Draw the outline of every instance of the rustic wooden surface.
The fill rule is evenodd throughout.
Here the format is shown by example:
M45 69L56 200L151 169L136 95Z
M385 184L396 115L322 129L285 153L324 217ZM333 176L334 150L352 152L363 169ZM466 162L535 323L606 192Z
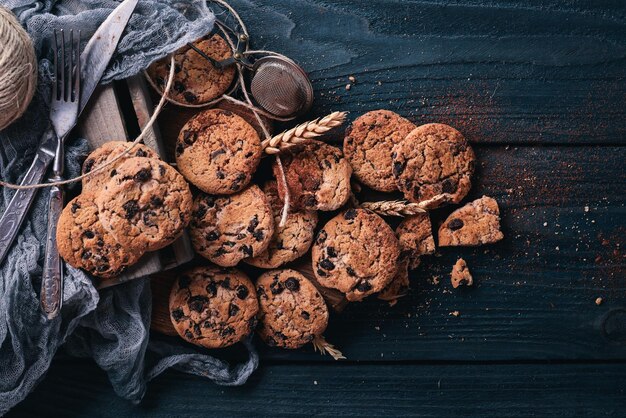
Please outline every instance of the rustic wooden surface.
M626 405L626 239L626 5L620 1L426 1L367 1L272 0L233 2L249 26L254 47L275 49L296 59L311 73L317 97L310 117L347 109L352 119L369 109L389 108L419 123L437 121L457 126L472 142L480 163L470 198L488 194L500 202L505 240L495 245L472 249L448 248L426 260L412 276L412 292L392 308L375 299L347 306L341 315L333 315L327 336L349 359L338 363L307 350L283 351L261 347L261 366L244 388L223 388L198 378L170 371L153 381L144 402L136 407L116 397L103 374L90 361L59 358L40 387L8 416L246 416L426 415L431 416L623 416ZM467 261L476 281L473 288L452 290L448 273L459 255ZM159 127L170 149L178 129L191 114L169 105ZM435 224L453 209L448 207L433 214ZM351 74L358 81L348 90L344 89Z

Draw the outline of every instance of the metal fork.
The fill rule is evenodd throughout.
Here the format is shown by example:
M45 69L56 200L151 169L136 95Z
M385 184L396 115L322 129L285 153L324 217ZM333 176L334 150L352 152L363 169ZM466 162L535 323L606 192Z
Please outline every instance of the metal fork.
M81 86L80 73L80 30L75 44L73 29L69 33L69 54L66 54L65 30L54 31L54 65L55 83L53 88L50 112L50 121L56 133L69 133L75 122L79 112L80 90ZM63 264L58 252L56 237L58 219L63 208L63 190L58 186L51 186L49 195L47 235L41 293L41 307L49 319L53 319L59 314L62 303L63 287ZM61 136L57 135L51 181L62 181L64 166L64 142L66 134Z

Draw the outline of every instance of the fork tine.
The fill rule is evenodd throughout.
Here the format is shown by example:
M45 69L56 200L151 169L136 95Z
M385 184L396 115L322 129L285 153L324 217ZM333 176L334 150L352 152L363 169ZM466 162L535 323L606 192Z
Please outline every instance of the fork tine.
M60 59L61 81L60 85L61 93L61 99L66 101L66 91L65 74L66 70L65 49L65 41L64 30L62 29L60 30L61 36L61 55Z
M54 100L58 100L59 96L59 77L58 56L59 49L58 44L58 34L57 30L54 30L54 84L53 88Z
M75 94L74 100L80 100L81 77L80 54L80 48L81 30L78 30L76 49L75 53L76 59L75 84L74 82Z
M73 88L74 82L73 84L74 76L74 42L73 29L71 29L69 35L69 57L68 74L67 93L68 101L73 101Z

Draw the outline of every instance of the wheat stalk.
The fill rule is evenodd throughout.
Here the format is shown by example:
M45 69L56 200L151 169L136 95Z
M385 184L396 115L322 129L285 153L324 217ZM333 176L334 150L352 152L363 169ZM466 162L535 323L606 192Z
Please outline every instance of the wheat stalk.
M405 201L398 200L394 201L365 202L361 204L361 208L367 209L380 215L389 216L399 216L401 217L415 215L419 213L425 213L426 211L421 203L413 203Z
M368 202L361 203L362 208L367 209L380 215L387 216L397 216L402 217L415 215L419 213L426 213L433 203L437 203L449 200L450 195L445 193L436 196L428 200L417 203L410 202L403 200L388 201Z
M314 338L313 342L314 350L319 351L321 355L328 354L336 360L344 360L346 359L341 352L332 345L333 344L328 343L322 335L319 335Z
M330 114L325 117L306 122L288 130L269 139L262 141L262 147L267 154L277 154L283 149L287 148L294 145L299 144L322 135L331 129L341 125L345 120L347 112L341 112L337 111Z

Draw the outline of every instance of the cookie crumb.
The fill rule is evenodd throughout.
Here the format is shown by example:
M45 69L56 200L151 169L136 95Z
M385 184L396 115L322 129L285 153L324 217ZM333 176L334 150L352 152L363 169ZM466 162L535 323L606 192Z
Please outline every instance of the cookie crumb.
M603 298L599 297L597 297L595 301L595 303L598 307L599 306L603 303Z
M345 88L346 90L350 90L351 88L351 84L346 84Z
M589 212L590 209L589 206L584 206L584 212Z
M452 286L456 289L461 285L472 286L473 282L473 279L466 263L461 257L456 263L453 268L451 274L451 282Z
M351 76L348 77L348 79L351 83L355 83L356 82L356 78L355 77L351 75Z
M455 317L459 317L460 316L460 312L457 310L453 311L448 314Z

